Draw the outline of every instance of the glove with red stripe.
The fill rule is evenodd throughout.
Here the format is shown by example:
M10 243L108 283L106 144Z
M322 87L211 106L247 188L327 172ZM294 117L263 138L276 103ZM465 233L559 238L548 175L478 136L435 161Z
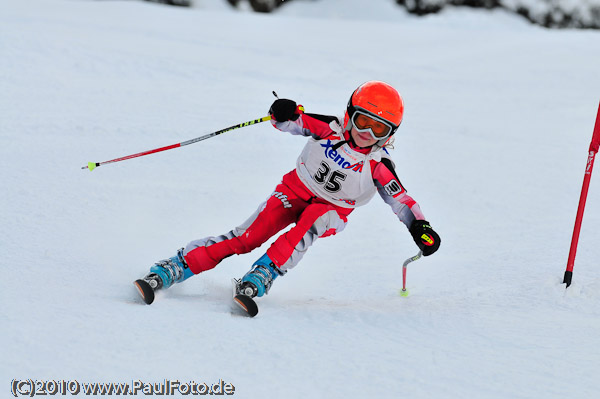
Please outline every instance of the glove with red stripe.
M432 254L438 250L441 242L439 235L434 231L427 221L423 220L414 220L409 229L409 231L418 247L420 248L424 256L428 256Z
M297 120L300 114L300 110L295 101L287 99L278 99L274 101L269 110L269 114L273 117L272 118L279 122L283 122L291 120L293 121Z

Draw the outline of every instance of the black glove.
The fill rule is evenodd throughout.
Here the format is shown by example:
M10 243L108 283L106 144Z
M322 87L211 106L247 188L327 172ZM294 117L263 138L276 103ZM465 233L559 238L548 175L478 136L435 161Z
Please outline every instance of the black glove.
M420 248L424 256L428 256L432 254L437 251L440 245L441 241L439 236L432 228L427 221L423 220L414 220L409 229L409 231L418 247Z
M297 111L297 105L295 101L287 99L278 99L274 101L269 110L269 114L278 122L283 122L291 120L294 121L299 117L299 113Z

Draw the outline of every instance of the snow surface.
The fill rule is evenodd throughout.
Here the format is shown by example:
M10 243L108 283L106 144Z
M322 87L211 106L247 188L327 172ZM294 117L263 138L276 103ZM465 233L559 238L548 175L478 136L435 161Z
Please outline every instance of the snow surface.
M132 1L0 1L0 186L1 332L0 396L9 398L10 380L24 378L110 382L180 380L212 383L222 379L234 385L238 398L593 398L599 393L600 335L600 183L593 176L571 288L561 286L600 90L600 33L588 31L548 31L499 11L456 10L418 19L382 0L372 0L369 16L361 21L361 0L309 3L319 15L309 14L307 4L293 2L271 15L259 15L215 5L206 0L190 10ZM84 171L80 166L186 140L266 114L276 89L280 96L298 100L311 112L339 114L355 86L369 79L386 80L401 90L407 107L393 154L401 179L443 239L441 251L408 266L409 298L399 297L402 261L417 252L411 237L380 198L354 212L344 233L317 242L300 265L275 283L255 320L234 315L230 303L230 278L241 276L264 249L226 259L219 267L163 292L152 306L142 305L132 284L156 261L169 256L192 239L223 233L244 220L270 193L285 172L291 170L306 140L280 133L266 123L238 130L187 147Z

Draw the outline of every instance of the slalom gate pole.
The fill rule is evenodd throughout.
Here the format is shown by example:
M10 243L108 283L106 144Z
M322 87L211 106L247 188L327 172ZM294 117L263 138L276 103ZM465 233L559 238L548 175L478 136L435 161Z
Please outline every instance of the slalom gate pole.
M417 260L421 258L422 254L422 250L421 252L420 250L418 254L407 259L405 261L403 264L403 272L402 270L403 278L403 287L400 293L401 296L408 296L408 291L406 288L406 282L407 266L412 262Z
M583 184L578 207L574 229L570 249L568 260L563 282L567 288L571 285L573 269L583 216L594 162L595 156L600 148L600 104L595 124L592 140L590 145Z
M181 147L195 143L233 130L263 122L271 120L271 115L242 123L211 133L189 140L179 143L146 151L102 162L90 162L80 169L88 169L91 171L98 167L103 165L122 161L168 150Z

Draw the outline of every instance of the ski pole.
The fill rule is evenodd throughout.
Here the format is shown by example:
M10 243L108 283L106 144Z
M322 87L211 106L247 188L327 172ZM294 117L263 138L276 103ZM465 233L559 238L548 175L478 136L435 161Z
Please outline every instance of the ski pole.
M406 288L406 282L407 266L412 262L417 260L421 258L422 254L424 254L420 250L417 255L407 258L403 264L403 287L400 293L400 295L405 297L408 296L409 292Z
M102 162L90 162L85 166L80 169L88 169L91 171L98 167L106 164L113 163L143 156L168 150L192 144L218 135L240 128L271 120L271 115L242 123L222 129L218 131L201 136L196 138L171 145L150 150Z
M583 216L594 163L594 159L600 148L600 105L599 105L591 143L589 147L585 173L576 217L566 270L564 276L563 282L567 289L571 284L574 265Z

